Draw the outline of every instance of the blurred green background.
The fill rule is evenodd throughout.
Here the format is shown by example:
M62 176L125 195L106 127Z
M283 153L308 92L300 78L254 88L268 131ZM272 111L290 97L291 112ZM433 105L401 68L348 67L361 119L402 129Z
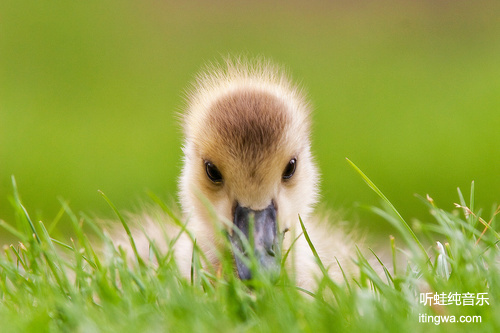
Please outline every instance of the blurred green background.
M181 134L175 113L183 109L183 94L197 71L205 64L228 54L262 55L284 65L296 80L306 87L315 110L313 145L322 174L322 201L326 207L344 210L350 216L362 214L354 203L377 204L378 200L344 160L347 156L372 178L407 218L429 219L423 206L412 194L429 194L444 208L450 209L457 200L456 188L461 187L468 195L471 180L476 180L477 202L488 210L500 196L500 1L495 1L247 1L121 1L0 1L0 218L10 221L14 214L7 198L13 193L9 177L15 174L23 200L37 219L53 219L60 207L58 196L68 200L72 208L90 213L110 215L110 210L96 191L101 188L120 209L134 209L148 188L164 198L175 200L177 179L181 166Z

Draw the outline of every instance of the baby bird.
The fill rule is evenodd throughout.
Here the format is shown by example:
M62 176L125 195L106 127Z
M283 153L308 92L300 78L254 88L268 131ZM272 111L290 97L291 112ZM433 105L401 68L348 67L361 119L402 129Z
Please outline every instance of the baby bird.
M255 272L263 273L274 280L279 276L285 254L288 253L284 267L298 286L310 290L314 289L322 273L301 228L300 217L315 248L330 277L339 282L344 279L337 260L345 272L353 272L355 266L350 257L354 252L354 242L351 237L325 218L319 218L311 213L318 198L319 173L311 152L310 129L311 108L303 93L285 74L279 67L263 60L226 60L224 65L211 67L199 74L187 95L187 104L182 116L184 135L182 172L179 181L179 197L186 225L184 230L173 224L168 217L154 209L149 209L141 214L132 216L145 232L133 231L138 254L145 258L149 251L149 243L151 239L158 245L165 244L165 236L177 239L173 248L177 265L184 276L188 278L191 274L194 243L203 253L203 267L219 271L221 254L231 250L235 270L240 279L249 280ZM127 237L114 231L114 238L117 244L131 250Z
M243 245L250 243L260 270L274 276L279 274L282 257L292 245L285 267L290 270L299 286L309 288L315 285L319 268L300 226L299 217L303 220L307 231L321 258L333 278L341 281L342 275L335 258L341 262L344 269L352 264L348 253L353 253L349 237L311 214L318 197L318 170L311 152L310 129L311 108L302 91L294 85L279 67L265 61L226 60L225 65L212 67L198 75L188 94L187 107L182 116L185 139L183 147L184 161L182 172L179 182L180 200L184 215L188 222L187 227L213 267L220 265L217 254L229 243L218 239L218 229L224 228L229 236L237 273L240 279L252 279L252 271L249 266L247 248ZM182 237L176 245L175 252L179 267L189 277L191 263L192 241L187 237Z

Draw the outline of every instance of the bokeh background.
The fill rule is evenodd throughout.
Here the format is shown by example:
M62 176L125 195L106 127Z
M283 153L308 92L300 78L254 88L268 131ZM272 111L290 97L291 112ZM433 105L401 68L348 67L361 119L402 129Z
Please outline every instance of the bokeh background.
M432 220L425 208L413 194L430 194L442 208L451 209L457 200L456 188L461 187L468 196L471 181L475 180L477 204L488 211L500 197L500 3L496 1L192 1L0 1L0 218L12 222L14 214L8 199L12 194L11 175L15 175L23 200L36 219L52 220L60 208L58 197L67 200L74 209L97 215L111 215L110 209L96 190L103 190L120 209L134 209L149 189L168 201L176 199L176 184L181 166L181 132L174 113L182 110L184 91L202 65L228 54L264 56L284 65L293 77L305 87L314 106L313 146L322 174L322 206L337 210L378 230L384 228L384 223L364 213L356 204L378 204L377 198L344 160L348 157L370 176L408 219Z

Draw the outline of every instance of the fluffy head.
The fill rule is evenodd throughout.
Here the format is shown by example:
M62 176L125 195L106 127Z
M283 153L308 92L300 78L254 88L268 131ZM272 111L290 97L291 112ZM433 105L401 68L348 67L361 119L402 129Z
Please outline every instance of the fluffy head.
M213 206L219 218L233 221L235 206L239 205L254 210L261 210L273 203L276 209L280 231L295 227L299 214L305 218L310 213L317 196L318 173L310 151L310 108L300 90L292 84L280 68L267 62L234 60L226 62L224 66L213 66L199 74L188 95L187 108L183 116L184 142L184 165L180 182L180 197L184 212L196 226L210 232L212 224L206 206L200 198L205 197ZM216 167L222 178L220 182L213 182L207 173L207 164ZM288 179L282 176L292 159L296 159L296 168L293 176Z

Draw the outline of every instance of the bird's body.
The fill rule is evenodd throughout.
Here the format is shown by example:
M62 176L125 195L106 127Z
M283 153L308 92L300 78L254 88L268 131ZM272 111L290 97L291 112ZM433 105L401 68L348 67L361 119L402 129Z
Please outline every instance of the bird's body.
M208 262L204 264L216 267L220 264L218 253L230 244L233 251L245 252L240 236L253 241L252 247L262 270L275 272L281 261L282 256L302 232L299 221L300 216L325 266L330 266L330 275L339 280L342 276L335 259L350 267L351 242L347 236L329 223L312 215L313 207L317 200L319 175L310 148L310 107L303 94L283 73L279 68L264 61L228 61L222 66L209 68L198 76L187 97L187 107L183 113L184 147L184 163L179 182L179 197L187 227L206 256ZM298 238L293 246L285 267L292 272L298 285L307 288L315 285L315 276L319 271L317 263L303 235ZM189 277L193 245L192 239L185 234L176 242L175 251L177 262L182 272ZM252 271L234 253L235 270L242 279L252 279ZM226 230L231 242L220 240L219 228ZM146 225L151 218L146 216L143 220Z

